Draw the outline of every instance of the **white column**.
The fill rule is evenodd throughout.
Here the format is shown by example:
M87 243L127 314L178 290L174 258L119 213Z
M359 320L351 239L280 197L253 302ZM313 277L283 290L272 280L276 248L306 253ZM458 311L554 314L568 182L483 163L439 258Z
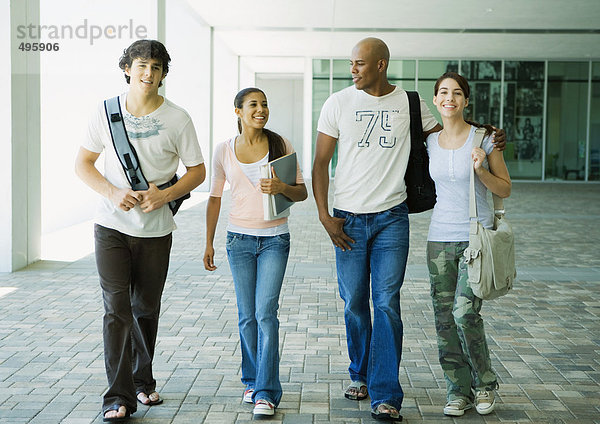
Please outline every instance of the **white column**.
M157 40L165 44L166 42L166 0L157 0Z
M167 47L167 51L169 51L166 41L166 0L157 0L157 37L156 39L162 43ZM159 89L159 94L166 97L166 85L169 79L165 79L162 85Z
M313 139L312 128L313 110L312 112L313 96L313 74L312 63L313 61L311 57L305 57L304 76L304 81L303 88L304 92L303 99L304 103L303 124L303 151L303 162L301 165L304 178L311 178L312 159L314 154L312 147Z
M11 57L5 57L9 65L0 67L0 91L3 95L0 105L0 128L4 129L3 135L0 139L0 181L4 182L0 187L0 223L0 272L7 272L12 270L12 233L11 186L12 162L10 153L12 149L11 144L12 135L11 118ZM1 0L0 5L0 51L5 52L11 51L10 0Z
M40 62L39 53L29 52L19 50L19 43L31 41L17 38L16 26L21 25L39 25L39 0L28 0L19 2L2 1L2 17L3 23L0 43L8 48L1 50L11 52L9 60L11 66L2 68L5 78L1 78L3 91L2 112L0 118L8 134L3 139L3 151L11 154L2 155L0 170L3 182L0 197L3 201L0 216L2 243L0 249L0 271L7 272L14 271L40 259L41 251L41 184L40 137Z

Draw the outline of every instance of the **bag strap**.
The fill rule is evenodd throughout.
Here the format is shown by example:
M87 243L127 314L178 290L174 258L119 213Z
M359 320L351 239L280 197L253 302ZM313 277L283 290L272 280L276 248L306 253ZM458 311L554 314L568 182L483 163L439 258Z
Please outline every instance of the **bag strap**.
M471 221L471 228L473 231L473 225L476 225L478 216L477 212L475 196L474 171L473 161L471 159L470 176L470 183L469 206L469 213ZM495 215L502 215L505 213L502 198L493 193L492 193ZM485 128L476 128L473 140L473 147L481 147L486 132Z
M417 91L406 91L409 103L410 122L411 144L411 150L421 150L426 148L423 142L423 134L421 113L420 104L420 99Z
M104 101L105 110L108 122L114 148L128 180L133 190L137 191L149 189L149 185L142 171L137 154L134 147L129 140L125 126L118 96L108 99Z
M422 154L413 154L413 152L418 152L426 149L423 139L422 119L421 117L420 100L418 92L414 91L405 91L408 97L410 118L410 123L411 145L409 157L409 161L413 162L417 170L429 166L428 163L424 163L426 155ZM425 184L422 172L415 172L411 174L412 181L419 192Z

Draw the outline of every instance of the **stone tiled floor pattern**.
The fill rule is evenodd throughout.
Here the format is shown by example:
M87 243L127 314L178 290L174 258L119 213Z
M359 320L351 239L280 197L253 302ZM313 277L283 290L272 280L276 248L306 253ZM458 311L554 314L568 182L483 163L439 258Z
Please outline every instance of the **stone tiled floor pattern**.
M483 311L494 367L501 381L497 411L482 418L473 410L460 418L443 417L441 411L445 398L445 385L438 361L424 250L429 213L411 216L411 252L402 297L405 332L401 379L406 394L402 412L405 422L433 423L444 422L477 423L509 422L544 423L600 423L600 254L597 248L599 236L600 185L515 183L512 197L507 202L508 216L517 233L519 280L513 293L498 300L485 302ZM100 423L100 397L106 386L103 362L101 330L102 307L93 255L72 263L41 262L19 272L0 276L0 423L58 423L81 424ZM241 403L240 358L234 290L224 251L225 214L221 216L216 247L217 272L207 273L201 265L204 242L204 203L179 214L170 271L164 297L155 365L158 387L166 401L161 407L140 407L130 422L157 423L244 423L252 420L251 406ZM317 219L313 198L293 207L291 222L292 242L291 255L281 298L280 319L281 377L285 394L272 423L370 423L369 403L344 400L342 390L349 381L342 303L338 297L333 250Z

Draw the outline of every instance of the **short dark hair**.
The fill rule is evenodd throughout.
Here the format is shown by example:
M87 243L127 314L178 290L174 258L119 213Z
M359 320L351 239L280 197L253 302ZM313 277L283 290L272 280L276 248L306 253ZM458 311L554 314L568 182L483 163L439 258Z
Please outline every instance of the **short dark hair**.
M124 51L119 61L119 66L124 72L126 66L131 68L132 64L135 59L158 59L162 64L163 74L167 75L169 68L169 63L171 59L164 45L160 42L156 40L151 40L145 39L136 41L127 48ZM130 76L124 74L127 83L130 84ZM162 80L158 85L162 87Z

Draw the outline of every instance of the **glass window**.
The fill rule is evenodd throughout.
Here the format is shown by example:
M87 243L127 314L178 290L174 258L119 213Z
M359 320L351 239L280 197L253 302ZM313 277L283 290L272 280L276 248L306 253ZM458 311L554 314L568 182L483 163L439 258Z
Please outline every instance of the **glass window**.
M590 142L589 165L589 169L588 180L600 180L600 62L594 62L592 65L592 78L590 120Z
M571 180L583 180L585 176L588 88L589 62L548 62L547 116L546 171L546 179Z
M437 110L432 101L434 93L433 92L435 81L446 72L458 72L458 61L418 60L418 90L420 95L424 100L435 118L441 123L441 118Z
M388 68L388 79L391 84L398 86L406 90L415 91L416 64L416 60L390 60Z
M485 124L500 125L501 79L501 67L502 63L499 61L461 61L460 67L461 73L469 82L471 92L469 101L469 105L465 109L465 118L469 120Z
M423 80L436 81L440 76L446 72L458 72L458 61L424 60L418 60L419 72L419 81ZM430 89L433 90L433 84Z
M460 73L470 81L482 81L486 80L493 81L501 80L501 61L461 61L460 68Z
M504 91L503 124L507 137L507 145L504 152L504 156L511 178L516 179L542 179L543 119L544 83L544 62L506 61L504 69Z
M313 78L318 79L324 78L329 79L330 73L330 59L314 59L313 62Z
M336 79L338 78L351 80L350 61L347 59L339 59L337 60L333 60L333 78Z
M339 91L352 85L353 84L352 79L350 68L350 62L346 59L341 60L333 60L333 77L332 86L333 92Z

